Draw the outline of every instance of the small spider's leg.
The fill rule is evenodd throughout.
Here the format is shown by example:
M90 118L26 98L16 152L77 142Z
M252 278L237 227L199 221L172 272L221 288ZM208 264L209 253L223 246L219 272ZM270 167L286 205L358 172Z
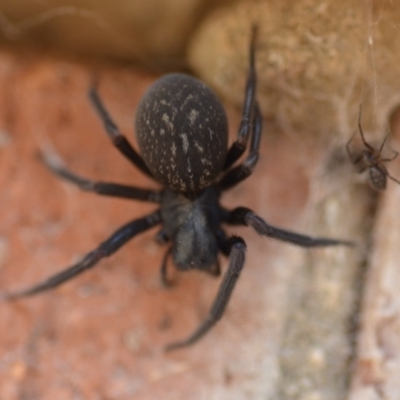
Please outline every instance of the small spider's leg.
M251 227L259 234L304 247L318 247L342 245L349 246L353 246L356 244L351 241L317 237L315 238L278 228L268 224L260 217L252 211L244 207L239 207L235 209L224 213L223 218L224 222L234 225L246 225Z
M398 151L392 149L392 150L394 154L394 156L389 160L386 161L392 161L398 157L399 153L400 152L396 152Z
M0 299L5 300L12 300L36 294L53 288L69 280L79 274L95 266L100 260L113 254L122 246L135 236L147 230L161 222L161 213L157 211L148 216L132 221L118 229L114 234L101 244L94 250L88 253L81 261L54 275L42 282L29 288L18 291L0 294Z
M394 156L391 158L387 158L379 160L382 162L389 162L394 160L398 157L399 153L395 151L393 152L395 153Z
M356 165L357 161L353 159L353 156L350 149L350 144L353 140L357 132L354 132L353 134L346 144L346 150L350 160L354 165L355 163Z
M117 149L130 161L139 169L149 177L154 178L152 174L145 163L142 158L131 145L126 138L119 130L118 128L111 118L104 106L94 86L89 91L89 97L95 109L102 121L104 125L106 131L108 135Z
M197 341L203 336L219 321L223 314L229 301L244 264L246 245L242 238L233 236L227 241L225 245L229 249L230 259L228 268L223 278L216 297L207 317L194 333L185 340L169 344L164 348L168 351L191 345Z
M391 149L390 149L393 153L393 157L389 158L382 158L381 161L386 162L395 160L399 154L399 152L395 150ZM381 154L382 151L384 146L385 146L386 140L388 138L389 134L388 132L383 140L383 141L379 150L379 154Z
M361 124L362 106L361 104L360 104L358 120L358 127L363 143L365 146L366 147L374 153L375 153L375 149L368 143L367 142L365 139Z
M362 165L358 168L357 172L361 174L362 173L368 169L369 169L369 166L367 165ZM361 159L361 157L356 160L358 161L354 163L357 164Z
M400 181L393 177L389 174L386 175L390 178L388 179L390 179L400 184Z
M252 116L254 112L256 85L255 54L255 45L258 27L254 25L251 32L251 37L249 57L249 68L245 91L245 99L243 108L241 121L238 133L238 137L234 143L233 143L228 152L223 169L226 170L245 152L251 129Z
M386 142L389 135L389 131L385 136L383 140L379 150L379 154L381 153L384 147Z
M75 174L66 168L65 167L58 155L53 152L46 151L41 154L44 162L49 169L58 176L78 186L81 190L93 192L102 195L132 199L157 203L161 202L161 192L124 185L91 180Z
M357 168L357 172L361 174L362 173L369 168L368 164L361 162L363 160L364 154L367 151L363 151L354 161L353 159L353 166L354 164Z
M228 189L234 186L245 179L250 176L254 169L258 161L259 157L259 149L262 130L262 117L257 103L255 103L254 120L252 126L253 129L249 153L243 163L232 169L225 174L217 184L218 188L223 191Z

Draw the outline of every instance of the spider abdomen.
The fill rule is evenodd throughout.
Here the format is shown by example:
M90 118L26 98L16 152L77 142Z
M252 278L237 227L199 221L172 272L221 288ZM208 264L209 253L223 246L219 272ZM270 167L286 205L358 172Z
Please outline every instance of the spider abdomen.
M369 168L369 172L370 182L371 186L376 190L385 190L387 185L387 172L385 168L382 166L376 165L374 166Z
M198 192L211 184L216 179L222 168L227 154L228 122L222 105L214 93L205 84L194 78L183 74L169 74L158 80L144 95L138 107L136 115L136 134L142 157L155 178L173 191L183 193Z

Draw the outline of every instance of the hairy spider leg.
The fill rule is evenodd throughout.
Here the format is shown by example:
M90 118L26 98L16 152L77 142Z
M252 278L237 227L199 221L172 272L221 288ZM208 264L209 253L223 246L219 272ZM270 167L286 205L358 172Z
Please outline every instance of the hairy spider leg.
M89 91L89 97L96 111L103 123L104 127L114 146L130 161L142 172L148 176L154 179L152 174L145 163L142 158L129 142L123 134L121 133L104 106L94 86Z
M209 312L208 316L200 326L195 331L195 332L186 339L181 341L172 343L166 346L164 350L169 351L188 346L194 343L204 336L221 318L224 313L233 291L244 265L245 259L246 244L242 238L233 235L224 245L229 249L229 264L226 272L223 277L222 281L214 301Z
M248 140L251 130L252 117L254 113L256 86L255 54L255 45L258 29L257 25L252 26L249 60L249 69L245 91L245 99L243 107L242 116L237 138L230 148L227 154L224 165L223 170L225 170L232 166L234 162L238 160L245 151L247 147Z
M351 241L331 239L329 238L316 238L275 227L267 223L259 216L250 209L243 207L239 207L229 211L224 209L223 222L233 225L245 225L253 228L258 234L294 244L303 247L318 247L342 245L349 246L353 246L356 244Z
M90 252L79 262L52 276L40 283L31 287L19 291L1 294L1 298L7 300L12 300L36 294L53 288L71 279L81 273L95 266L102 259L111 255L135 236L155 226L161 222L161 215L160 210L141 218L131 221L120 228L105 241L99 245L96 249Z
M252 127L251 143L250 144L249 153L242 164L239 165L228 171L221 179L217 184L218 188L223 191L229 189L242 181L247 178L251 175L258 161L259 157L259 151L262 129L262 117L257 103L256 101L255 106L253 121L251 125Z
M91 180L83 177L72 172L65 167L58 155L53 152L46 152L41 153L43 161L50 170L59 177L78 186L82 190L96 193L102 195L139 200L157 203L161 203L161 192L125 185Z

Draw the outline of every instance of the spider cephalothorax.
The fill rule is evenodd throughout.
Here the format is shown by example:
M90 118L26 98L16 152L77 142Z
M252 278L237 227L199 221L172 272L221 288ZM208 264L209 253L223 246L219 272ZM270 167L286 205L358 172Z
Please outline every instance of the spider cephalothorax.
M137 153L114 124L94 89L90 90L90 98L115 146L142 172L164 185L165 189L158 191L111 183L93 181L74 174L67 169L51 154L44 154L45 161L53 172L84 190L95 192L99 194L152 202L159 204L159 208L150 214L127 223L77 263L37 285L22 291L5 294L5 298L14 299L38 293L53 288L95 265L103 258L111 255L133 237L157 225L162 225L158 237L170 245L164 257L161 270L162 280L167 283L166 272L167 258L171 256L177 268L181 270L199 269L214 275L220 275L218 256L220 252L229 257L229 263L214 302L207 317L188 339L167 345L168 350L192 344L200 338L222 317L244 264L246 244L242 238L235 236L228 237L222 228L222 224L251 226L257 233L305 247L340 245L351 245L351 242L325 238L313 238L271 226L249 209L242 206L228 211L219 202L222 193L250 176L258 160L262 126L262 119L256 98L255 46L256 28L252 28L249 67L242 118L237 138L228 150L227 144L228 128L224 109L214 93L201 82L187 75L179 74L167 75L156 82L144 96L138 108L136 118L136 132L141 153ZM241 164L234 165L247 149L249 143L249 152Z

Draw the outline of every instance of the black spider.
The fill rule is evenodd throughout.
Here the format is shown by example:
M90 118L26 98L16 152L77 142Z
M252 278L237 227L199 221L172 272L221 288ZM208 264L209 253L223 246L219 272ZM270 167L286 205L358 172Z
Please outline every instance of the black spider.
M356 131L346 144L346 149L351 162L358 167L358 172L362 173L368 169L369 175L368 181L371 187L377 191L386 189L387 183L387 177L400 184L400 181L390 175L384 163L385 162L393 161L397 157L399 153L393 150L394 154L392 158L382 158L381 154L389 134L386 134L378 151L366 141L364 136L361 124L361 118L362 110L360 105L358 121L358 129L363 143L366 149L362 151L356 158L353 157L350 150L350 144L354 138Z
M51 155L45 155L45 161L53 172L84 190L95 192L99 194L152 202L160 204L160 208L146 216L132 221L123 226L76 264L40 283L25 290L5 294L5 298L14 299L38 293L53 288L95 265L103 258L111 255L136 235L161 224L159 237L171 244L164 257L161 269L162 280L167 284L166 271L167 259L170 254L178 270L199 269L216 276L221 273L217 260L219 251L229 257L229 264L208 316L198 328L185 340L169 344L167 350L189 345L197 341L222 317L244 264L246 244L243 239L237 236L227 237L220 224L246 225L255 229L257 233L305 247L340 245L352 245L352 242L323 238L313 238L271 226L248 208L243 207L227 210L220 205L219 198L222 193L250 176L258 160L262 126L262 117L256 100L255 43L256 29L253 27L250 49L250 64L245 93L245 101L238 137L231 147L227 150L228 127L224 109L214 93L200 81L184 74L172 74L159 79L146 93L138 106L136 118L136 132L142 158L131 146L112 121L94 89L90 90L90 98L104 125L107 132L116 148L145 174L163 184L166 189L157 191L111 183L97 182L76 175L65 168ZM231 168L245 151L250 140L249 153L243 163Z

